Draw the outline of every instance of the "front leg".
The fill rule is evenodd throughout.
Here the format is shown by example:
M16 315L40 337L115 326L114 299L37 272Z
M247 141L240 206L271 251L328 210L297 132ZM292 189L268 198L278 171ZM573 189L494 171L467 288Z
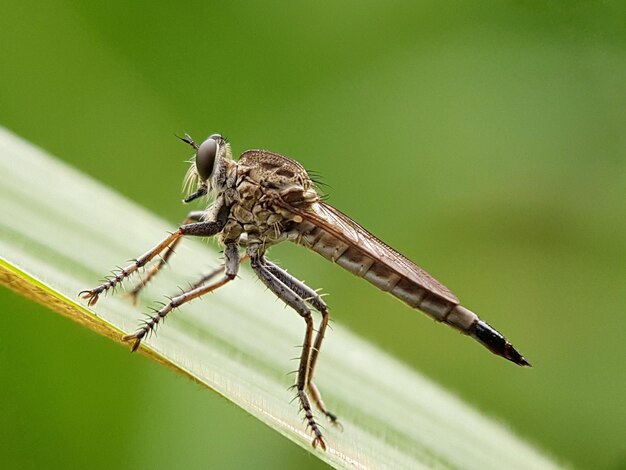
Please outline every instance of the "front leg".
M150 269L132 289L128 291L128 295L132 300L133 304L136 304L139 294L152 279L152 278L158 274L163 267L167 264L169 259L175 252L174 249L183 238L179 238L166 248L165 252L158 262L152 265ZM183 222L184 225L194 222L198 222L205 215L205 211L192 211L187 216Z
M92 306L96 304L100 295L114 288L120 283L165 250L172 244L177 242L183 235L209 237L218 234L224 227L226 221L209 221L182 225L175 231L153 248L135 260L128 266L122 269L107 280L102 284L93 289L80 292L79 296L88 301L88 306Z

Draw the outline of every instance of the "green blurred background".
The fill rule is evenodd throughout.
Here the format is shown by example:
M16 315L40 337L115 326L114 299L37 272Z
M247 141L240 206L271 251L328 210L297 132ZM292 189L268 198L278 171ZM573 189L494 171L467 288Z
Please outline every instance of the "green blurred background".
M327 292L334 318L448 388L560 460L584 468L626 468L626 136L626 8L622 2L460 2L181 2L114 2L49 1L3 2L0 20L0 123L176 224L185 215L180 189L190 151L172 135L188 132L197 139L218 131L230 137L235 153L258 146L292 156L324 176L331 202L445 282L466 304L508 336L536 367L520 370L309 252L294 246L279 246L270 253L293 273ZM323 464L223 399L141 357L10 292L0 288L0 460L5 468L87 467L92 468L321 468Z

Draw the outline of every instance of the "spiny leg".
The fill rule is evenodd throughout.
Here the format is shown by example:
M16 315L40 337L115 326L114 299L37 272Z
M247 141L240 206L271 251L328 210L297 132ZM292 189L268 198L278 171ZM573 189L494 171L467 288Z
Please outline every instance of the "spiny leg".
M303 342L296 382L297 394L301 407L305 414L308 426L314 435L312 445L315 449L318 444L324 450L326 450L326 444L320 429L314 417L306 391L313 337L313 319L310 310L300 296L295 292L276 276L272 272L269 267L265 265L265 260L254 252L254 248L248 250L251 257L251 264L252 268L261 280L274 294L299 313L306 323L306 327L305 336Z
M235 278L238 272L240 260L236 244L229 244L224 251L225 256L224 275L221 279L214 283L209 285L192 288L172 298L169 303L164 306L153 315L138 331L133 334L122 337L124 341L134 340L132 347L133 352L137 350L143 338L147 335L155 330L161 320L174 309L194 299L213 291L226 284ZM215 275L220 273L222 269L214 271Z
M209 221L183 225L153 248L137 259L133 261L133 263L126 267L102 284L93 289L80 292L79 296L88 301L89 306L94 306L99 297L102 293L114 288L121 282L146 264L151 260L184 235L209 237L215 235L221 231L224 225L224 221Z
M264 260L265 265L269 271L304 300L309 303L322 314L322 319L318 330L314 342L309 363L309 369L307 377L307 387L311 397L320 411L335 425L341 426L336 415L328 410L317 387L313 381L313 376L316 364L329 319L328 307L319 294L301 281L291 275L286 271L268 260Z
M181 240L183 238L177 238L171 245L167 246L164 254L157 263L152 266L149 270L133 288L126 293L132 300L133 304L137 304L138 295L151 280L167 263L169 259L175 252L174 250ZM181 225L186 225L191 223L200 221L205 212L203 211L192 211L187 216Z
M192 284L191 283L190 289L194 289L206 283L219 274L225 269L225 264L217 267L213 270L207 273L200 278ZM244 254L240 256L239 261L240 264L248 260L248 255Z
M181 304L191 300L207 292L199 289L202 286L226 270L228 264L226 259L227 255L225 250L225 263L217 267L200 278L183 291L178 296L172 296L170 303L160 310L159 313L164 311L168 307L178 298L187 294L191 295L196 290L203 292L181 303ZM180 304L168 309L166 313L159 317L158 313L145 323L145 327L152 323L152 326L148 328L148 331L141 336L143 338L157 327L160 320L162 318L174 308L180 305ZM208 292L213 291L226 283L223 279L210 286ZM125 340L134 339L136 334L140 334L141 330L134 335L128 335L123 338ZM245 254L239 258L239 263L240 263L248 258ZM134 351L138 348L139 344L134 344L132 350ZM235 277L238 270L239 264L234 268ZM229 277L228 272L225 277ZM232 248L227 249L232 250Z

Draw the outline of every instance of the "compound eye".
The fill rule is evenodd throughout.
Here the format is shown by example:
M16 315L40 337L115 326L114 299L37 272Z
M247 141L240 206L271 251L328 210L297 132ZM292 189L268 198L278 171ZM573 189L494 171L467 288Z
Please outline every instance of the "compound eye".
M200 145L197 151L195 162L197 172L204 181L208 180L211 176L218 148L216 140L211 136Z

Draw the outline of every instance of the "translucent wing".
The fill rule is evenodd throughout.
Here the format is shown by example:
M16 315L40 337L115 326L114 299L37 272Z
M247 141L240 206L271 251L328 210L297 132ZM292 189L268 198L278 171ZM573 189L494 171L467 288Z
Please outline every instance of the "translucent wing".
M427 290L455 304L459 303L458 298L446 287L421 268L377 238L350 218L338 210L322 201L312 205L306 210L294 207L281 201L281 205L313 224L338 238L351 246L356 247L372 258L381 263L399 275L407 278Z

